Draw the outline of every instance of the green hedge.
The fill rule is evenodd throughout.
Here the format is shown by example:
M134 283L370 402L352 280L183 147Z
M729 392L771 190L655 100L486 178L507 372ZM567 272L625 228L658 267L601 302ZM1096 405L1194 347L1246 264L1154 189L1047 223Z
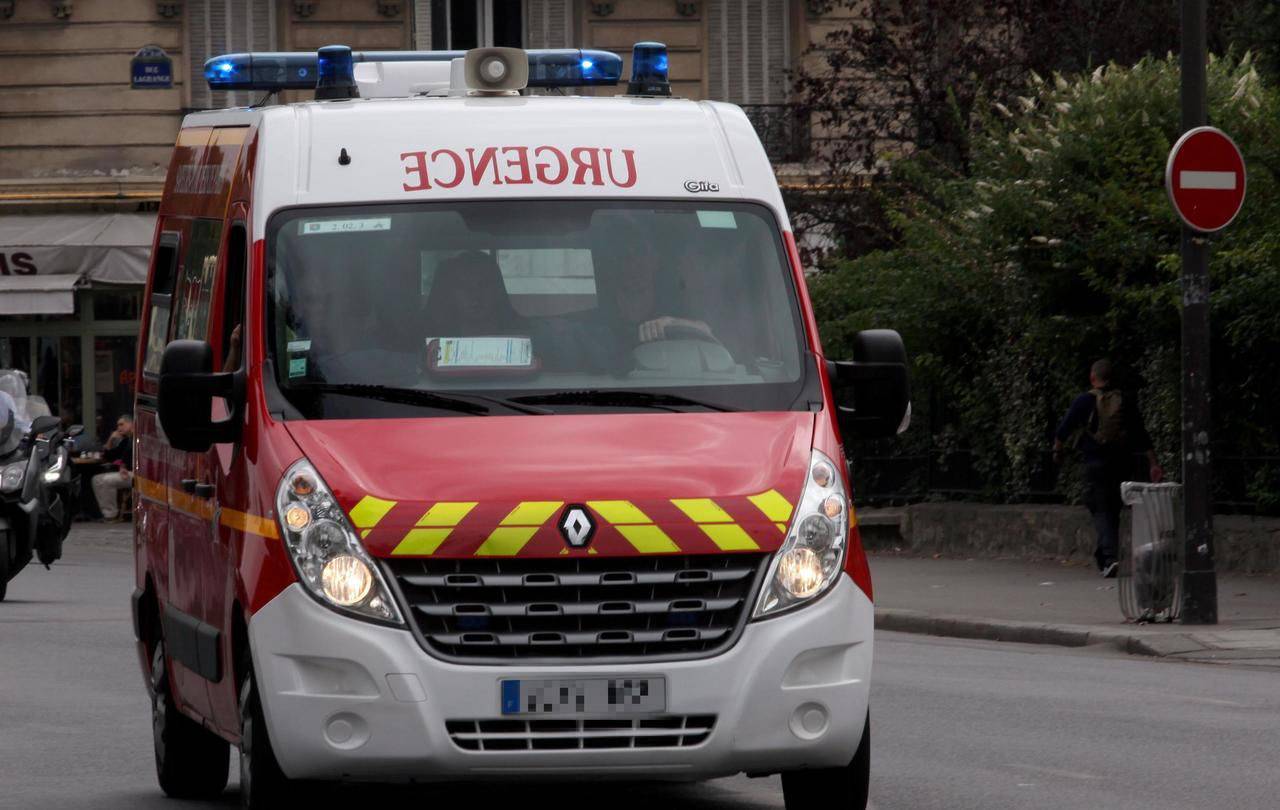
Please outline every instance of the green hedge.
M889 213L901 237L897 247L838 263L810 280L827 355L845 356L854 331L875 326L898 328L904 335L915 369L917 427L899 441L899 450L970 449L989 496L1016 500L1032 489L1036 460L1056 419L1085 384L1091 360L1108 355L1125 371L1128 385L1138 391L1162 459L1176 476L1179 435L1179 226L1164 191L1165 157L1179 133L1179 67L1173 58L1145 60L1132 67L1107 66L1084 76L1031 77L1024 94L982 116L973 139L972 176L959 176L922 154L895 164L887 192ZM1280 93L1264 84L1248 58L1211 61L1208 73L1210 122L1231 134L1243 150L1250 174L1245 211L1213 244L1212 285L1214 440L1224 453L1280 456L1280 193ZM1280 477L1274 467L1259 462L1230 495L1273 508L1280 503Z

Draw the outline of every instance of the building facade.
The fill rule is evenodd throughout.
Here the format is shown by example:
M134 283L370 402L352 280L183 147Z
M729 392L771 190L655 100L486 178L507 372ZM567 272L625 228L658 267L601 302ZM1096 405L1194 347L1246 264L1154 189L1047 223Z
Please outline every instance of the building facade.
M183 115L191 110L260 103L250 92L211 92L202 79L203 62L216 54L257 50L309 50L339 42L357 50L456 49L495 45L535 48L582 47L617 51L628 64L632 43L652 39L668 44L673 94L740 103L752 118L781 174L802 174L809 129L789 105L788 74L805 59L819 59L808 48L840 21L821 0L205 0L0 0L0 368L22 368L53 411L102 435L131 406L140 304L156 211L175 136Z

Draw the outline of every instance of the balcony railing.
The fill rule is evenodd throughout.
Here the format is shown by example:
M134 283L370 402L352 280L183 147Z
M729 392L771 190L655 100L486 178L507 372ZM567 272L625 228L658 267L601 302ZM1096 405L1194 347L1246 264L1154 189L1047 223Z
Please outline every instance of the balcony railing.
M809 153L810 134L808 117L797 105L779 104L743 104L742 108L755 128L771 161L776 164L802 162L807 158Z

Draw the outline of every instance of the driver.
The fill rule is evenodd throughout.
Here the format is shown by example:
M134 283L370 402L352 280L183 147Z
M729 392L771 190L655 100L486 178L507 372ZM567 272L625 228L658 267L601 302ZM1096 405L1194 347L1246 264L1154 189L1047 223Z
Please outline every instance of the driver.
M711 340L717 339L709 325L704 321L667 314L659 314L657 282L658 260L654 252L646 252L637 256L627 269L615 278L613 286L613 304L621 325L625 331L631 333L632 347L641 343L678 338L677 330L692 330Z

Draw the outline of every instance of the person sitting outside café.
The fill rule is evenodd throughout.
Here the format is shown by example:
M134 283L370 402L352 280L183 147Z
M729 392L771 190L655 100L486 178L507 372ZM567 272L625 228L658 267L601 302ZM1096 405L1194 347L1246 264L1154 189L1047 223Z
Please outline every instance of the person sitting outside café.
M117 502L118 491L132 487L133 419L128 415L122 415L118 418L116 429L107 440L103 455L103 459L114 464L116 469L95 475L92 480L92 487L96 501L104 519L110 521L119 519L119 510Z

